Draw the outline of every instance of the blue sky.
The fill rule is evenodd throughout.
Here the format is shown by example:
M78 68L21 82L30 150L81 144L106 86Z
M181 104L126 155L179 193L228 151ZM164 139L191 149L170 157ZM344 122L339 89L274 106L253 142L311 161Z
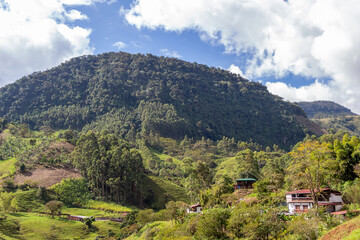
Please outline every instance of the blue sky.
M228 69L232 63L243 65L246 63L246 56L238 56L235 54L224 54L224 46L219 44L211 44L210 42L202 41L199 36L199 33L193 30L186 30L182 32L172 32L161 29L153 30L145 28L139 29L129 23L125 20L123 15L119 13L121 8L129 8L131 1L120 1L112 4L99 4L95 6L86 6L79 8L83 13L89 16L89 21L78 21L82 23L73 23L83 27L92 29L92 34L90 35L91 45L95 49L94 53L99 54L111 51L124 51L132 53L150 53L155 55L159 55L173 57L177 57L183 60L205 64L212 66ZM113 45L119 41L127 45L123 48L119 48ZM169 53L164 53L166 48Z
M86 54L99 54L111 51L120 51L168 56L230 70L254 81L258 81L267 86L269 91L291 101L333 100L360 114L358 101L360 94L360 67L360 50L358 46L360 39L360 27L358 21L360 14L360 2L356 0L343 1L339 0L291 0L287 1L277 0L89 0L0 0L0 86L10 83L27 74L51 68L70 58Z

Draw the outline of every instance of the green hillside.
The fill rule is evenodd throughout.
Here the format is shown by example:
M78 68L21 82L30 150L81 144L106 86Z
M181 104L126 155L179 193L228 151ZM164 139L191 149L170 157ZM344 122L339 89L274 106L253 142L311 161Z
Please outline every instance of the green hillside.
M16 172L16 169L15 165L17 161L17 159L15 158L7 158L9 159L1 160L0 161L0 179L4 178L13 174Z
M188 203L190 203L189 197L187 195L185 189L167 180L159 178L160 177L148 175L150 176L146 176L145 182L147 189L151 190L152 198L152 203L153 201L151 208L156 209L160 209L164 208L166 203L169 201L182 201Z
M297 122L295 116L305 116L303 110L294 104L283 101L280 97L270 94L266 87L256 82L251 82L237 75L221 69L183 61L173 58L158 57L151 55L121 53L107 53L96 56L84 56L72 59L48 71L34 73L0 89L0 116L5 117L9 120L28 124L33 128L47 125L55 129L94 129L98 130L107 129L131 140L140 132L158 134L176 139L182 139L185 135L199 139L203 137L219 141L224 136L244 141L252 140L265 146L276 144L283 148L293 145L304 137L307 131Z
M341 116L337 117L329 118L314 119L312 120L321 126L326 129L332 129L345 131L350 133L353 135L360 135L360 116Z

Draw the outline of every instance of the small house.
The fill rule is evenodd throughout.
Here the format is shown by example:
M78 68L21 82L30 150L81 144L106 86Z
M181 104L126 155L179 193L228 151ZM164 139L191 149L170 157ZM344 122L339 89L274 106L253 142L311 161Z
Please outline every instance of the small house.
M190 209L187 209L187 213L200 213L202 210L202 208L200 204L194 204L196 205L192 205L191 204Z
M253 182L254 184L257 180L253 178L244 178L240 179L236 179L236 185L235 183L234 188L235 190L240 189L253 189Z
M90 216L92 217L84 216L80 216L68 215L68 220L79 221L84 222L86 219L90 219L94 217Z
M310 189L303 189L301 190L297 190L290 192L286 193L286 200L289 212L292 214L295 213L305 213L314 206L314 201L311 195ZM343 206L343 202L342 198L341 193L330 189L331 188L324 188L320 190L318 202L318 206L322 206L325 207L326 211L330 213L339 211Z

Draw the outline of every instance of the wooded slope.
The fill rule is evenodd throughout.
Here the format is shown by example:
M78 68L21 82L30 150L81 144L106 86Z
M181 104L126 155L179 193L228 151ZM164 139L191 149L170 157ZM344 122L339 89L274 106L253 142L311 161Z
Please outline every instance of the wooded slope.
M227 71L195 63L191 63L172 58L158 57L151 55L121 53L107 53L96 56L84 56L72 59L48 71L34 73L0 89L0 116L5 117L10 121L26 122L34 129L46 124L55 129L83 129L107 129L131 138L141 131L157 133L162 136L178 139L186 136L197 138L205 137L215 140L220 139L224 136L246 141L250 139L266 146L276 144L282 147L288 147L302 139L307 131L296 121L295 116L305 116L304 111L296 105L283 101L280 97L270 94L264 86L256 82L251 82Z

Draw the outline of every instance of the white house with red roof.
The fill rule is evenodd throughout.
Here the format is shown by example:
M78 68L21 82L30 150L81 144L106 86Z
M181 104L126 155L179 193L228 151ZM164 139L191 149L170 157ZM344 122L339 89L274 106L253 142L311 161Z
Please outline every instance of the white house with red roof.
M311 195L310 189L304 189L300 190L296 190L291 192L286 192L286 200L288 208L290 213L304 213L314 206L314 201ZM341 193L330 189L331 188L322 188L320 191L320 195L318 201L318 205L326 208L326 211L330 213L339 211L343 206L343 202L342 198Z

